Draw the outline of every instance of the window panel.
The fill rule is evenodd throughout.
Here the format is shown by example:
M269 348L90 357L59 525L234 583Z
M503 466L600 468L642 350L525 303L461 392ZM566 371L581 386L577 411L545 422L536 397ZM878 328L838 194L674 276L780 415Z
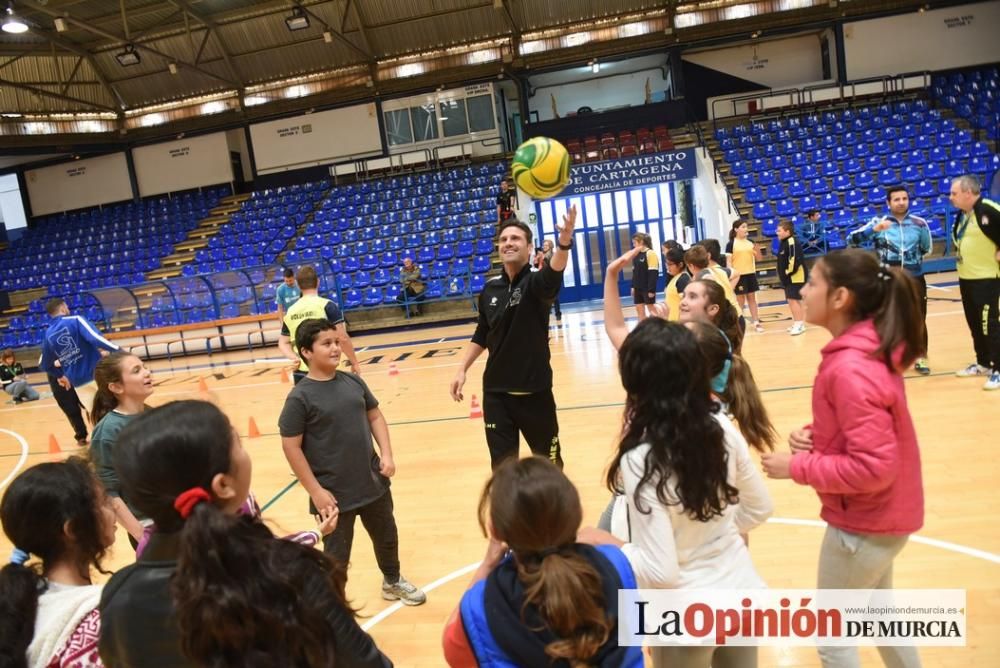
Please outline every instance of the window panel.
M385 130L387 142L390 146L412 143L413 137L408 110L403 109L384 112L384 116Z
M495 117L492 96L488 94L470 97L466 99L469 130L471 132L487 131L495 128Z
M452 99L439 102L440 117L442 124L443 135L446 137L458 136L468 134L468 125L466 115L466 110L465 99Z
M410 114L412 118L414 132L414 139L418 142L432 140L438 138L438 133L436 113L433 104L429 104L424 106L410 107Z

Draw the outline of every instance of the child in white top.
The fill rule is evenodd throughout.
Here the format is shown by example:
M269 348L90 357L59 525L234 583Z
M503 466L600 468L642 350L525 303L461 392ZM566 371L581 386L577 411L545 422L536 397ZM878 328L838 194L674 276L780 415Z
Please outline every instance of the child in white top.
M695 335L683 325L650 318L640 323L625 339L619 351L619 368L626 394L624 434L607 476L609 488L625 494L630 532L627 543L595 528L581 531L581 540L598 544L608 543L620 545L633 566L640 588L721 588L752 589L766 586L754 568L742 535L763 523L774 509L762 478L751 459L747 443L711 397L709 371ZM756 666L755 647L655 647L652 653L655 666L707 666L714 658L730 666Z

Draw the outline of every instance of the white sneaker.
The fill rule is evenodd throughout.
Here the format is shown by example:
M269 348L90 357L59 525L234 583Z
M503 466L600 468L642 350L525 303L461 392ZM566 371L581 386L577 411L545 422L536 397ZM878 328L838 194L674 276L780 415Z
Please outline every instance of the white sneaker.
M757 321L753 323L755 330L758 333L763 333L765 332L765 328L763 326L760 322L761 321Z
M804 323L799 323L794 325L788 330L791 336L795 336L803 334L806 330Z
M957 377L973 377L990 375L990 369L986 367L982 366L977 363L973 363L966 367L955 372Z
M987 391L1000 390L1000 371L994 370L990 374L988 379L984 385L983 384L983 389Z

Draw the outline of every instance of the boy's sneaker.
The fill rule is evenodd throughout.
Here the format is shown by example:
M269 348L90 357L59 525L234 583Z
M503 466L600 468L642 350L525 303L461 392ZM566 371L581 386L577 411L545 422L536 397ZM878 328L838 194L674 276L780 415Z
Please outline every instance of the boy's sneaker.
M926 358L920 358L914 363L914 368L919 374L924 375L929 375L931 372Z
M412 606L420 605L426 602L426 594L401 576L396 583L392 584L383 581L382 588L382 598L389 601L398 600L405 605Z
M798 323L789 328L789 332L791 336L795 336L803 334L806 330L806 326L802 323Z
M763 326L760 322L761 321L756 321L752 324L754 324L755 331L758 333L763 333L765 332L765 328Z
M977 363L973 363L963 369L961 369L956 372L956 376L961 377L969 377L986 376L990 375L990 369L986 367L982 366Z
M994 370L990 374L988 379L984 385L982 389L989 391L996 390L1000 390L1000 371Z

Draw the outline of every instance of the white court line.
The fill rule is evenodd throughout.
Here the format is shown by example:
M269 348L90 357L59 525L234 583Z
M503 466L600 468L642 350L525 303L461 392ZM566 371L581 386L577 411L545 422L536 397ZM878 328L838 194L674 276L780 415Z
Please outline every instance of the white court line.
M476 562L455 571L423 587L423 591L427 593L451 581L476 570L479 566L481 562ZM362 630L367 631L376 624L405 606L403 603L397 602L377 614L361 626Z
M930 546L995 563L1000 565L1000 555L941 540L926 538L916 535L911 535L909 541ZM429 592L455 579L474 571L482 562L476 562L446 575L423 588L424 592ZM772 524L776 524L822 528L826 529L827 523L819 520L772 517L766 521ZM405 606L397 602L377 614L361 626L362 630L368 631L375 625Z
M19 434L10 430L0 428L0 432L8 434L17 440L21 447L21 454L18 461L12 470L4 480L0 484L0 489L2 489L16 476L20 469L24 464L28 456L29 447L25 438Z
M995 563L1000 565L1000 555L950 542L914 535L910 535L909 541L930 546ZM820 520L784 518L777 518L771 517L767 523L777 524L826 528L827 524Z

